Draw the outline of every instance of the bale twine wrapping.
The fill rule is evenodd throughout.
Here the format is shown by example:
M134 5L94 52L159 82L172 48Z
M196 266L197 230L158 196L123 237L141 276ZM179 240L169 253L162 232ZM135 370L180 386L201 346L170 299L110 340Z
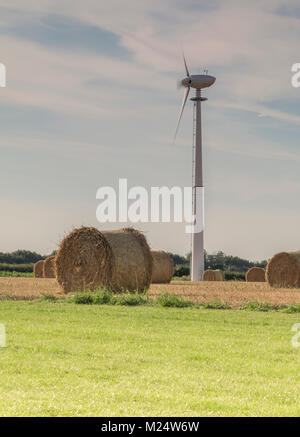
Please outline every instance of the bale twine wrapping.
M215 281L215 275L214 270L209 269L204 271L202 277L202 281Z
M44 260L43 267L43 277L46 278L55 278L55 267L54 269L55 256L50 256Z
M152 274L152 256L147 241L141 233L131 228L127 228L114 231L105 231L101 232L92 227L82 227L71 232L61 243L55 259L55 265L57 281L65 293L97 288L105 286L116 292L127 291L140 291L149 287Z
M172 258L164 251L151 251L153 259L153 265L152 278L151 283L169 283L173 277L174 271L174 266Z
M270 260L267 265L266 272L266 278L269 284L273 287L285 288L292 287L300 287L300 250L295 252L284 252L274 255Z
M42 259L34 264L34 277L37 278L43 278L43 266L44 262Z
M214 269L215 281L225 281L225 275L223 271L219 269L215 270Z
M112 279L110 286L116 292L128 291L133 292L138 291L142 291L149 288L151 282L153 266L153 260L149 246L145 237L142 233L132 228L124 228L124 229L112 231L103 231L103 234L107 241L112 251L114 258L114 269Z
M55 271L57 280L62 289L65 293L72 292L83 291L87 289L93 290L97 287L106 286L110 283L112 276L114 264L114 258L112 250L103 234L95 228L91 227L82 227L74 230L63 239L61 243L55 259Z
M253 267L249 269L246 274L246 282L265 282L265 269L258 267Z

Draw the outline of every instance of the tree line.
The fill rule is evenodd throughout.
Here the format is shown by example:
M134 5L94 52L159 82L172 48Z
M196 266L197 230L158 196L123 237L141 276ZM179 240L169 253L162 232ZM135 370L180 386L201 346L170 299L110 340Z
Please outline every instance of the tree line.
M3 264L31 264L44 259L48 256L51 256L49 255L41 255L35 252L26 250L18 250L8 253L0 252L0 263ZM54 252L50 255L55 254L55 250Z
M224 271L229 272L236 273L234 272L246 273L248 269L255 266L265 268L267 264L267 260L259 261L250 261L246 259L241 258L237 256L228 255L221 251L214 254L209 254L205 251L204 255L205 269L220 269ZM169 253L169 254L173 260L175 267L175 275L182 276L190 274L190 263L191 253L189 253L185 256Z

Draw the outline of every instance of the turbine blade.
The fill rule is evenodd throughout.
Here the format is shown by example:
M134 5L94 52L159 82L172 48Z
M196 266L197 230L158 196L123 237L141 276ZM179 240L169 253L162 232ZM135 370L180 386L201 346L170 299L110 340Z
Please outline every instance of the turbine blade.
M188 97L190 89L190 87L186 87L184 93L183 99L179 116L175 132L174 139L174 143L175 141L179 126L182 116L186 101Z
M188 78L189 76L190 78L190 75L187 67L186 60L183 52L183 57L186 73Z

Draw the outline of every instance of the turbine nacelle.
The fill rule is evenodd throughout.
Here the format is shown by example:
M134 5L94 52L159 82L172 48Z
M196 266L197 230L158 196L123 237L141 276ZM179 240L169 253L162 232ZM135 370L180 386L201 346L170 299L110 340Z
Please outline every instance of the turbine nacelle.
M186 73L186 77L178 82L178 87L184 87L184 94L182 103L178 120L175 132L174 139L175 140L183 112L191 87L198 90L209 87L215 82L216 78L207 74L199 75L190 75L186 62L185 58L183 53L183 59Z
M200 89L204 88L209 87L215 82L216 78L212 76L208 75L204 74L206 75L191 75L186 77L180 82L182 87L191 87L196 89Z

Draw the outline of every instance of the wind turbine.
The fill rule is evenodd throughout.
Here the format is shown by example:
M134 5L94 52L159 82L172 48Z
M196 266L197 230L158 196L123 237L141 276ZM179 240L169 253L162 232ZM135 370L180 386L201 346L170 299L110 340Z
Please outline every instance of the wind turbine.
M184 55L183 56L184 64L186 72L186 77L179 82L179 86L184 87L184 94L180 112L176 128L174 140L175 140L186 102L191 88L195 88L195 97L189 99L194 102L195 108L194 130L195 134L195 144L193 161L194 165L193 174L194 172L193 189L193 213L197 223L203 224L203 182L202 159L202 143L201 120L201 102L207 100L207 98L201 97L201 89L209 87L215 82L216 78L207 74L207 69L206 74L200 75L190 75L189 72ZM203 226L201 226L200 232L194 232L192 235L192 247L191 270L191 281L201 281L204 268L204 235Z

